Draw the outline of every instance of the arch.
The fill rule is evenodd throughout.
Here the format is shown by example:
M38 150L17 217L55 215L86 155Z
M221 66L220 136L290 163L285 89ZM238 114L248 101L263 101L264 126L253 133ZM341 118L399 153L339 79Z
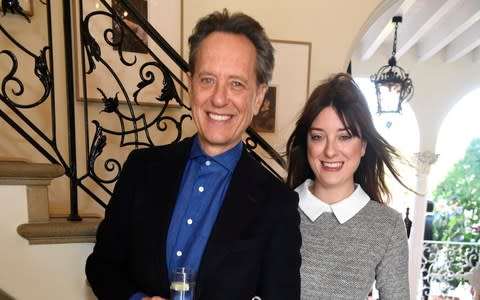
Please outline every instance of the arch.
M420 142L420 132L417 119L414 111L409 103L404 103L402 113L400 114L387 114L377 115L376 112L377 99L374 85L368 77L355 77L355 80L363 92L368 102L377 131L390 143L398 149L405 160L409 160L415 153L419 152ZM392 206L400 212L405 213L407 207L413 208L414 194L408 191L392 178L390 182L393 198ZM399 167L406 184L413 189L416 185L416 170L408 166L399 165Z
M437 185L447 174L449 168L462 158L472 138L480 137L480 126L476 126L473 120L477 120L480 109L480 86L475 89L467 93L454 104L443 119L437 135L437 142L435 148L435 152L439 155L438 160L432 167L432 171L429 177L429 195L435 189Z

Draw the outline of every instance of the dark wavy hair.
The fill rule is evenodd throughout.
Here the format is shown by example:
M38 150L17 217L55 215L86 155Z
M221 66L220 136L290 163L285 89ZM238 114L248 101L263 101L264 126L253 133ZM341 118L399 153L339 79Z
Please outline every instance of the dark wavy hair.
M230 14L226 8L221 12L217 11L210 14L199 20L188 40L190 50L189 57L189 68L192 75L195 71L195 65L199 47L202 41L210 34L214 32L222 32L238 34L246 36L252 42L256 49L256 69L257 85L262 84L267 84L271 81L274 65L274 49L262 26L254 19L246 14L240 13Z
M358 183L371 199L381 203L388 203L391 198L391 193L385 181L385 166L392 175L403 186L410 190L402 181L398 171L394 165L394 160L401 158L397 150L384 139L376 130L365 97L351 76L345 73L338 73L325 81L312 92L297 122L296 126L287 143L288 176L287 183L291 188L295 188L309 178L314 180L315 176L307 160L307 134L315 118L325 107L333 107L337 113L345 128L349 128L349 133L366 141L367 145L365 154L361 159L359 166L354 174L354 182Z

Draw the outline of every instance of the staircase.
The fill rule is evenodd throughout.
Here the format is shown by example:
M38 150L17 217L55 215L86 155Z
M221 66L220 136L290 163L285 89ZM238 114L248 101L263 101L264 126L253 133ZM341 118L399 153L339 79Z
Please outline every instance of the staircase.
M0 91L0 127L2 143L0 150L0 222L0 264L4 270L15 270L16 276L11 276L10 272L0 272L0 288L4 289L6 299L31 299L35 298L46 299L95 299L86 283L83 270L86 257L92 251L96 230L127 154L133 149L176 142L195 132L188 105L182 100L188 97L188 91L182 80L189 66L183 59L146 20L128 0L95 1L99 6L91 7L93 1L35 1L32 16L24 17L17 9L9 10L0 19L0 81L3 85ZM273 173L280 177L278 172L284 170L285 160L254 130L250 127L244 136L247 149ZM113 2L125 9L134 21L141 26L155 45L149 45L143 54L128 52L121 40L132 31L113 7ZM117 28L116 39L111 38L113 28Z
M0 275L0 299L57 299L90 300L96 299L87 285L83 269L86 257L92 251L94 235L98 220L77 222L49 217L48 210L48 197L47 188L51 180L63 174L63 169L56 165L31 163L23 161L1 160L0 165L0 238L1 242L0 253L0 263L2 271Z

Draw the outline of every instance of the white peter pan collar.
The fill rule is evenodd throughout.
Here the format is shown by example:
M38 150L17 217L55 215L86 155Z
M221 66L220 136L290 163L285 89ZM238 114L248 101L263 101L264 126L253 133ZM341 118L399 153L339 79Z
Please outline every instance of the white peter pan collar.
M356 188L352 194L346 198L331 205L327 204L310 192L309 187L313 184L313 180L308 179L294 190L299 194L299 207L313 223L323 212L332 212L340 223L342 224L346 222L358 213L368 202L370 198L357 183L355 184Z

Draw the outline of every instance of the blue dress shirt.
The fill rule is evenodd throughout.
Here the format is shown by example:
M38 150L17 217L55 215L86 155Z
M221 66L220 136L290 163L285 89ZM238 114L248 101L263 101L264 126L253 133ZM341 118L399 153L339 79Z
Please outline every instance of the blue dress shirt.
M201 150L197 136L194 140L191 152L185 169L175 207L170 224L167 241L167 263L170 277L174 268L181 267L189 267L197 273L204 250L232 177L233 172L240 158L243 146L241 142L230 150L214 157L208 156Z

